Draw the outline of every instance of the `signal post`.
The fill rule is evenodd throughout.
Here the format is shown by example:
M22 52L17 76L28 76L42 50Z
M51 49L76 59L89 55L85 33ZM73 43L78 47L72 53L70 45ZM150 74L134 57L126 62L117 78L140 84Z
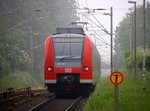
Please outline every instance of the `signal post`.
M118 85L122 83L123 82L123 78L124 78L122 73L118 71L114 71L116 72L112 72L110 76L110 80L113 85L114 83L114 92L115 106L115 111L118 111L118 106L119 102L118 95Z

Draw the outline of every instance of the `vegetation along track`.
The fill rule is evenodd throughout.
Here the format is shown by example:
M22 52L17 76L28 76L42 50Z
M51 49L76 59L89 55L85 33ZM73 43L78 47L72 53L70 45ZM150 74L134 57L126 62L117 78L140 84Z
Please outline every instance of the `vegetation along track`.
M56 98L55 96L46 101L41 103L38 105L34 107L27 111L57 111L55 110L60 111L73 111L78 104L79 104L82 99L82 97L74 98L76 99L66 98L60 98L62 99L58 98Z

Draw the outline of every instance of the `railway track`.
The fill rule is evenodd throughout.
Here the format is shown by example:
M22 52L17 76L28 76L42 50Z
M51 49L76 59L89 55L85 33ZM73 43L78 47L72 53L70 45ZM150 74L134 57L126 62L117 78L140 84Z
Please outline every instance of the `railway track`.
M60 111L73 111L80 102L81 102L82 98L81 96L75 99L59 99L54 96L55 97L50 98L49 100L45 101L34 107L27 111L57 111L55 110Z
M65 111L73 111L77 105L78 105L82 98L81 96L77 98Z
M50 102L54 99L56 98L56 96L52 96L51 98L41 103L30 109L27 111L37 111L41 109Z

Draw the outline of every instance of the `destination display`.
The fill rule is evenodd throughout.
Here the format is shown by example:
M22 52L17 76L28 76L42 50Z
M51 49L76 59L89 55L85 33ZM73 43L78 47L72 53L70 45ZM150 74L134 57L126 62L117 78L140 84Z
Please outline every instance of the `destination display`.
M76 38L77 37L68 38L56 37L58 38L53 38L53 42L56 42L54 43L59 42L59 43L62 42L64 43L65 41L65 43L70 42L68 43L79 42L83 42L83 38L78 38L80 37Z

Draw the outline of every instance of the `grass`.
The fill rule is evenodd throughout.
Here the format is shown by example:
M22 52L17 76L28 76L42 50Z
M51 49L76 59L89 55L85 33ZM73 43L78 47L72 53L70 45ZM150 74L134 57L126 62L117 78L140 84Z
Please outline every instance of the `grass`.
M28 86L33 87L43 87L32 77L31 76L29 73L20 71L17 71L9 75L4 76L1 78L0 79L0 91L4 90L4 89L12 87L13 88L24 88Z
M141 86L141 73L138 73L138 79L135 83L132 76L131 75L131 71L127 71L125 72L124 73L124 79L123 83L119 85L119 111L150 111L150 84L147 84L147 86L146 90L143 90ZM84 111L114 111L114 85L111 84L108 77L106 78L102 78L100 82L97 86L96 89L92 95L91 95L84 108ZM146 74L148 75L150 78L150 72ZM149 77L147 80L148 81L149 81Z

